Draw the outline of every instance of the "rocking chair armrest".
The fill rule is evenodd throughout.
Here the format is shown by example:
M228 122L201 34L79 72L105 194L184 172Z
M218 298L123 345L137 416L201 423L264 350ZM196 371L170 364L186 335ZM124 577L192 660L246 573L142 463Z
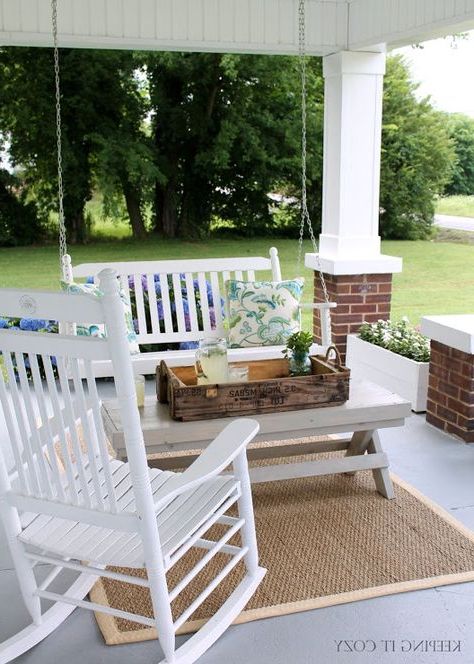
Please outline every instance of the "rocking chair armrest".
M259 431L259 422L246 418L239 418L226 426L196 460L183 473L178 473L165 483L163 490L155 494L155 507L159 507L173 499L178 495L195 487L223 471L246 447Z

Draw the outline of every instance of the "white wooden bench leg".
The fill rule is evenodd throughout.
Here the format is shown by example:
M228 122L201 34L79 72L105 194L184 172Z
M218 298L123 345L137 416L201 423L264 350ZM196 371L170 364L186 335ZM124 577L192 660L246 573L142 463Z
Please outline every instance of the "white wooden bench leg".
M354 432L351 439L346 451L345 457L362 455L366 453L369 444L371 439L374 432L371 430L367 431L358 431ZM344 474L348 475L354 475L356 471L351 471Z
M394 499L395 495L393 486L388 467L383 468L377 468L372 470L373 477L377 489L382 495L388 499ZM374 431L368 446L368 454L378 453L382 453L383 451L378 431Z

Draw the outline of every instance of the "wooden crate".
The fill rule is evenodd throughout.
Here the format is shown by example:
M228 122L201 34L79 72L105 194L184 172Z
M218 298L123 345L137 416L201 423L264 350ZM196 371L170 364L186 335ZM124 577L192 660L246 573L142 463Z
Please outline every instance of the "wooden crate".
M286 359L265 360L234 364L249 366L249 381L244 383L228 383L209 385L198 385L194 367L168 367L164 360L157 369L157 390L159 401L163 403L169 403L171 418L178 420L187 421L259 414L280 411L336 406L346 401L349 396L350 370L340 364L339 360L333 362L322 356L311 357L312 374L298 377L289 376L289 365Z

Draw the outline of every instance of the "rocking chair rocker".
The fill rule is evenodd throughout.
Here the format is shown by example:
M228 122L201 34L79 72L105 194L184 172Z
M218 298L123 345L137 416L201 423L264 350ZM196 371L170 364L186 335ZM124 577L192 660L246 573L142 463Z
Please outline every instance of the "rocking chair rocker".
M258 423L249 419L233 421L186 471L177 473L148 468L134 389L134 381L116 275L108 269L99 275L103 297L43 292L1 291L2 312L11 316L24 315L27 310L44 319L97 321L106 324L108 336L104 339L0 329L0 347L8 378L0 376L0 400L9 433L13 470L7 470L7 450L0 448L0 516L6 532L24 602L32 618L32 624L0 645L0 664L11 661L44 639L77 607L100 611L156 628L166 663L191 664L218 638L245 606L266 573L259 565L245 447L258 431ZM102 359L112 360L117 395L124 424L128 463L109 458L91 362ZM92 603L85 597L99 576L149 587L155 617L141 616ZM242 581L210 620L183 645L176 649L175 632L242 559L246 567ZM177 618L172 615L171 602L188 587L190 582L218 552L227 556L228 562ZM165 574L194 546L205 553L198 562L170 591ZM65 569L78 572L77 578L63 595L51 590L51 584ZM50 563L54 568L43 583L37 584L34 568L37 563ZM147 579L111 571L108 566L146 569ZM216 523L226 531L213 541L207 530ZM55 603L43 613L41 599ZM226 514L235 503L238 508L238 516ZM220 475L229 464L234 465L231 473ZM228 543L239 532L240 544ZM80 429L85 443L81 445Z

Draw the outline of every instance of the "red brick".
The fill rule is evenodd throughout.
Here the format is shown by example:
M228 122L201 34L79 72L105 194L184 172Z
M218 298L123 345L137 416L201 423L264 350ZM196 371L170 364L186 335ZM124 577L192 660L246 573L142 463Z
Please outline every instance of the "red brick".
M331 281L337 285L344 284L349 284L362 283L364 280L364 275L332 275L330 280L325 273L325 275L326 281ZM367 274L367 279L369 276Z
M445 407L438 404L436 407L436 413L438 417L447 422L456 423L457 421L457 413L452 411Z
M457 399L448 398L448 405L447 403L448 408L467 418L474 419L474 404L465 403Z
M464 402L469 403L474 403L474 392L460 389L459 394L459 399Z
M391 293L392 291L392 284L390 283L380 283L378 287L378 292L381 293Z
M428 397L431 401L441 405L446 406L447 404L448 399L447 395L444 394L430 387L428 389Z
M429 387L434 389L437 390L439 386L439 378L436 377L429 373L429 382L428 380Z
M446 423L431 412L427 410L426 417L426 421L436 427L442 430L446 429L444 428Z
M342 322L347 323L353 323L357 322L361 324L365 319L366 321L368 317L361 312L359 313L351 313L349 314L343 314L335 319L335 324L342 323Z
M339 304L359 304L363 301L360 295L342 295L336 297L338 306L334 311L333 309L332 315L339 313L340 309Z
M459 387L464 390L469 391L474 391L474 380L460 374L450 373L449 376L449 382Z
M359 323L353 323L349 325L349 333L357 333L360 329L361 325L360 321Z
M387 294L383 294L377 293L379 294L367 294L365 299L367 303L385 303L389 304L390 302L390 296L387 296Z
M447 381L440 378L438 385L438 389L439 391L457 399L459 396L459 387Z
M347 314L351 312L351 305L347 304L340 304L340 299L338 302L337 311L337 315L333 310L332 315L334 317L338 316L342 314Z
M429 370L432 375L441 379L447 382L449 378L449 373L448 369L435 365L430 364Z
M437 413L437 403L429 398L427 400L427 412L436 413Z
M367 304L363 303L365 304L352 304L351 307L351 313L359 313L363 314L370 313L376 313L377 311L377 305L375 304Z
M451 348L451 353L454 358L470 363L474 362L474 356L457 349L453 348Z
M430 358L430 362L431 362L435 365L443 367L449 369L450 372L457 373L461 373L462 366L460 361L451 358L445 355L439 354L441 353L436 353L435 356Z
M349 326L345 324L340 324L342 325L333 325L332 328L332 333L335 334L349 334Z
M461 366L461 371L462 375L469 377L473 377L474 375L474 364L471 362L463 362L458 364L462 365Z

